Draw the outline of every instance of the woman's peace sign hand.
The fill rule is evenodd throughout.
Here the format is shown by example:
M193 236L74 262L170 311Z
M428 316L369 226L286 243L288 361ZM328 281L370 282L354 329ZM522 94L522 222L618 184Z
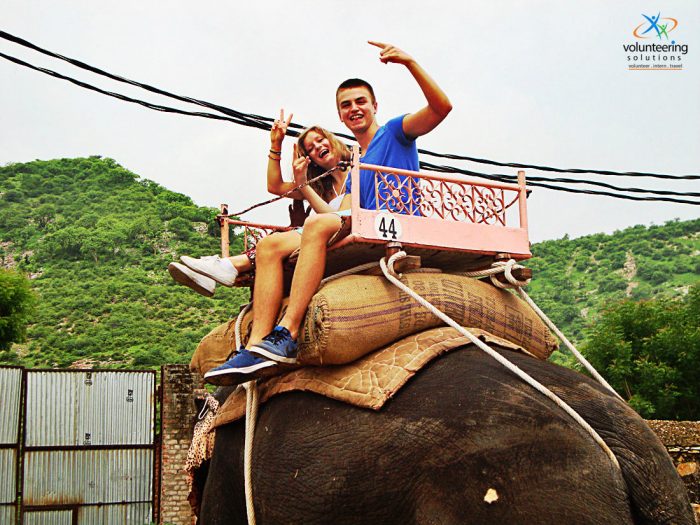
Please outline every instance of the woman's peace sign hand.
M290 113L287 119L285 121L284 110L280 109L280 117L274 121L270 132L271 146L281 152L281 146L287 131L287 129L293 117L293 113Z

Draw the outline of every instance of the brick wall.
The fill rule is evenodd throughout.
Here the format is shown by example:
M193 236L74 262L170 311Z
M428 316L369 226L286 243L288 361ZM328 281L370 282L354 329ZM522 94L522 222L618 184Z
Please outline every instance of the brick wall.
M192 525L194 518L187 497L187 486L184 467L191 439L192 431L197 414L194 401L195 393L202 388L201 379L190 372L187 365L167 365L162 367L161 384L162 401L161 448L160 462L161 466L160 485L160 523L176 525Z

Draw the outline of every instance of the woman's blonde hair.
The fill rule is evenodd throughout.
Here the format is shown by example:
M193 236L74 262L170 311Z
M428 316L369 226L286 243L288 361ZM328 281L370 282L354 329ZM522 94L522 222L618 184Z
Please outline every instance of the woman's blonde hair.
M328 140L331 148L339 159L348 162L351 158L351 152L347 145L340 141L334 134L319 126L311 126L302 132L298 139L298 145L299 153L303 156L309 156L304 145L304 140L310 132L315 132L322 136ZM321 179L309 185L327 202L333 199L336 195L333 186L333 178L329 176ZM307 175L308 179L316 177L327 171L312 162L310 163Z

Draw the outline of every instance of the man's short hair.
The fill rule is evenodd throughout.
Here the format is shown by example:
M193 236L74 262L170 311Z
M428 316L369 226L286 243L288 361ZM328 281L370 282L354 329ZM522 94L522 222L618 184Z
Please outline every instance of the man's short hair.
M351 78L342 82L338 87L336 93L336 101L338 98L338 96L341 90L362 87L366 88L369 92L371 96L371 102L376 104L376 98L372 87L367 81L357 78Z

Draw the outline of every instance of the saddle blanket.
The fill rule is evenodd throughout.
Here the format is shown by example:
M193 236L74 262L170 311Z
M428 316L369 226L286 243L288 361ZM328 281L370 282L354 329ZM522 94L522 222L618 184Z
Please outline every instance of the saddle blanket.
M411 335L367 355L352 363L344 365L308 366L263 381L258 384L259 402L263 402L277 394L294 391L311 392L359 407L378 410L399 391L402 386L424 366L439 355L469 343L469 339L453 328L442 326ZM242 387L234 391L217 411L212 428L228 424L246 415L246 392ZM470 332L485 342L532 354L520 346L482 330L468 327Z

